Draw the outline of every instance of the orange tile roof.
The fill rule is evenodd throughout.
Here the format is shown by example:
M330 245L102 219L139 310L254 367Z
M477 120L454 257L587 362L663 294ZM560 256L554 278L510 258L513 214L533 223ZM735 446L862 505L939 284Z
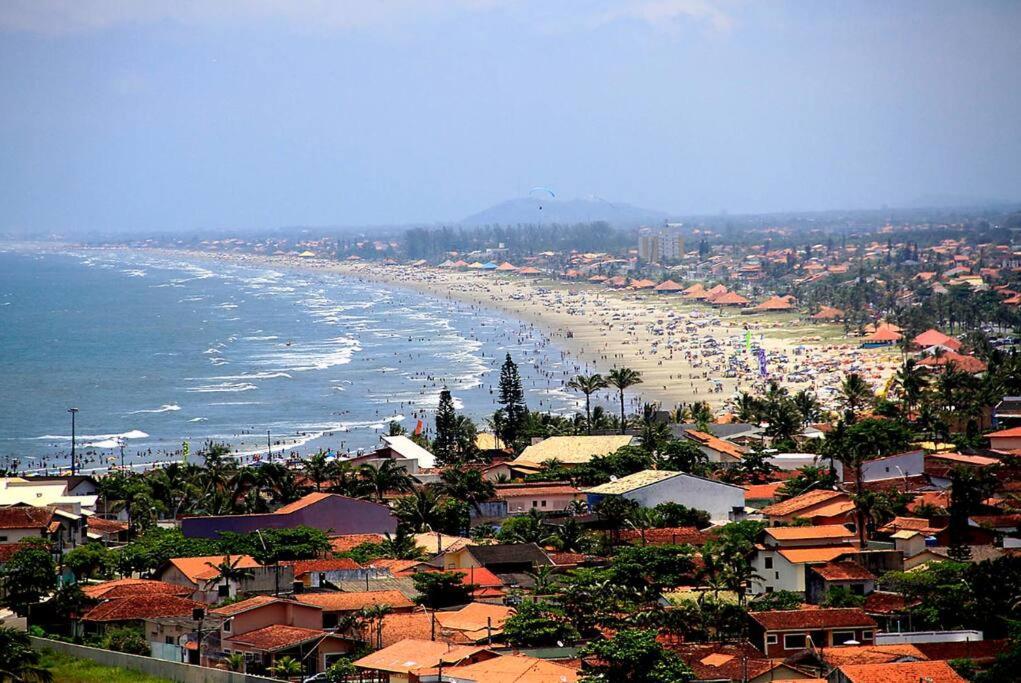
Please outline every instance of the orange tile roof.
M87 523L87 527L88 531L104 534L113 534L127 531L129 525L121 521L103 519L98 517L93 516L88 518Z
M168 561L193 583L198 584L209 580L216 576L218 572L215 567L228 560L233 564L239 569L254 569L263 566L249 555L217 555L213 556L190 557L172 558Z
M436 612L436 618L444 628L463 631L483 631L490 625L495 629L502 629L504 622L517 611L512 608L501 605L494 605L485 603L473 602L458 610L449 612Z
M821 539L854 539L856 534L840 524L827 525L798 527L770 527L765 530L765 534L781 541L814 540Z
M435 667L442 663L454 665L472 656L485 652L485 648L470 646L452 646L447 643L429 640L407 639L372 653L354 662L355 666L362 669L395 673L408 673Z
M817 489L768 506L762 509L762 514L768 516L786 516L795 514L814 506L833 501L839 498L850 501L848 494L841 492L822 489Z
M930 459L945 460L956 463L973 465L982 467L987 466L997 466L1001 464L1000 459L975 455L969 455L957 453L933 453L926 456Z
M823 563L832 561L841 555L853 551L852 547L843 547L817 548L796 548L779 550L778 553L790 562L795 564L808 563Z
M685 433L686 436L711 449L737 459L743 458L744 453L744 449L737 445L719 438L709 433L689 429Z
M336 553L341 553L349 551L356 547L365 543L378 543L384 540L383 534L370 533L365 534L350 534L338 536L330 538L331 550Z
M257 595L250 598L243 600L210 610L210 613L226 617L232 616L261 606L279 602L284 603L292 603L292 601L269 595Z
M458 680L486 683L574 683L579 680L580 674L578 668L559 663L518 654L511 654L488 659L472 664L445 669L445 673Z
M881 664L845 665L838 668L848 683L918 683L923 680L927 683L967 683L967 680L955 672L951 666L945 661L926 661L922 662L908 662Z
M753 484L744 486L746 492L745 496L746 500L756 500L775 499L778 489L784 485L784 482L771 482L766 484Z
M384 616L382 623L382 645L386 647L407 639L432 640L434 635L437 641L446 642L453 639L444 637L441 629L437 624L434 634L432 613L423 612L411 612L407 613L393 613Z
M347 611L356 611L369 606L386 604L394 608L411 607L415 604L399 591L395 590L384 590L380 591L342 592L307 593L295 595L296 600L303 603L320 607L326 612Z
M224 639L224 645L231 645L239 644L247 646L253 649L269 652L292 648L307 642L330 636L330 632L319 630L280 624L275 624Z
M846 646L827 648L821 651L822 658L830 667L839 667L845 665L878 664L892 662L905 658L912 658L920 661L929 660L916 646L909 644L894 644L892 645L870 645Z
M303 509L308 506L329 498L337 494L317 492L308 494L293 502L283 506L276 510L276 514L286 514Z
M174 595L182 597L192 594L192 589L178 584L160 581L129 578L126 578L88 585L82 585L82 590L87 596L97 599L104 599L123 598L144 595Z
M189 616L195 608L204 607L203 603L172 595L157 594L153 595L140 595L104 601L90 610L83 617L84 621L97 622L134 621L162 617Z

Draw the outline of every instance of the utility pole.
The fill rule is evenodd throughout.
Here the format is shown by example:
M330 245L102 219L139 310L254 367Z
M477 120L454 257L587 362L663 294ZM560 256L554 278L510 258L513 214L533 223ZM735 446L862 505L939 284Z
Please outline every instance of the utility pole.
M67 409L67 412L71 414L71 474L73 477L76 473L76 415L79 410L80 409L72 407Z

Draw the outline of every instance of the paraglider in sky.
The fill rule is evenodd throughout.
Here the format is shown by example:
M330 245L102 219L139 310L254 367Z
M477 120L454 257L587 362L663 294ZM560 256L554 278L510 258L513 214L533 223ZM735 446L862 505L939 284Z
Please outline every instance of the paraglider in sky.
M542 197L554 198L556 197L555 193L547 187L534 187L529 190L529 196L539 196L539 210L543 210L542 201Z

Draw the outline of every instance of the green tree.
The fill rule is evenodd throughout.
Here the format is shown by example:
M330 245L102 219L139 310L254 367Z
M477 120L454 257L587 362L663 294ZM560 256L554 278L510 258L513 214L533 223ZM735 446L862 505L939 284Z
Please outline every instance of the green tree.
M100 543L90 542L74 548L66 553L63 558L64 565L74 573L76 578L82 581L99 576L108 576L112 563L112 555L108 548Z
M822 603L824 607L839 608L861 607L865 602L865 596L855 594L849 587L843 586L836 586L829 588Z
M477 512L481 512L480 504L493 498L496 492L494 484L483 477L481 471L474 469L459 469L448 466L441 475L441 489L449 497L469 504Z
M607 382L599 373L589 375L577 375L568 382L568 388L584 393L585 399L586 423L586 434L592 434L592 426L591 396L601 390L607 387Z
M5 626L0 626L0 681L15 683L50 683L53 679L51 672L42 666L39 652L33 649L27 633Z
M150 651L149 643L145 638L141 628L130 627L126 626L107 630L103 638L103 648L135 655L149 655Z
M708 512L689 507L673 502L667 502L656 505L654 509L660 516L663 527L694 527L698 529L704 529L710 526L711 518Z
M414 599L417 604L433 609L440 609L465 604L471 601L471 595L476 586L463 584L463 575L457 572L419 572L412 575L414 586L420 595Z
M326 454L321 450L307 458L302 460L302 470L305 476L313 483L316 492L321 491L324 483L330 480L331 476L333 463L327 459Z
M498 540L507 543L534 543L542 545L552 542L555 536L553 528L545 523L545 519L536 508L530 508L527 514L506 519L498 532Z
M626 429L625 400L624 392L629 388L638 384L642 383L641 373L635 370L624 367L612 369L608 375L607 380L608 384L617 389L619 394L620 414L620 433L625 435Z
M363 465L360 471L363 478L374 494L377 501L383 502L388 492L404 492L412 490L413 480L402 465L394 460L384 460L376 466L370 465Z
M383 540L378 545L378 557L383 558L403 560L416 560L423 559L425 555L422 548L417 545L414 536L408 533L405 526L399 525L394 535L386 533Z
M325 672L326 683L345 683L356 678L358 670L350 659L346 657L340 657L333 662Z
M49 550L43 542L28 544L14 553L0 571L5 588L4 603L20 616L27 616L32 605L36 604L56 587L56 568Z
M276 663L268 669L272 675L279 678L288 680L302 676L302 665L300 661L290 656L284 656L276 660Z
M503 442L509 445L515 444L522 435L528 411L521 379L517 366L508 352L501 368L499 384L499 402L502 407L502 433L497 433Z
M565 616L562 609L550 603L533 600L525 600L517 607L516 612L505 621L503 628L503 636L510 645L517 648L568 646L573 645L581 636Z
M750 601L748 605L749 611L760 611L791 610L798 609L802 606L804 599L800 593L784 590L780 590L769 593L765 593L757 596Z
M874 402L875 396L871 388L866 381L859 373L852 372L847 374L840 388L840 401L843 409L852 415L855 415Z
M673 440L664 445L657 454L658 469L686 472L700 476L706 475L709 470L708 456L692 441L686 439L682 440Z
M441 465L458 461L456 452L457 444L457 417L451 392L445 386L440 392L438 408L435 417L435 435L432 446L433 451Z
M679 656L661 646L657 641L656 630L625 629L617 632L611 639L593 641L582 650L584 673L580 680L584 683L682 683L694 679L694 674Z

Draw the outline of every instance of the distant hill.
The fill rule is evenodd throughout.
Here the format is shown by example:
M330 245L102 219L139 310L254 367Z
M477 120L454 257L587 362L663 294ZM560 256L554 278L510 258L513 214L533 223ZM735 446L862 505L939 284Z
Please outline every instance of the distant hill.
M669 215L659 211L641 208L629 204L595 199L541 199L532 197L511 199L494 205L462 220L462 224L471 225L500 224L505 225L549 223L572 224L599 221L604 221L613 225L628 227L659 224Z

